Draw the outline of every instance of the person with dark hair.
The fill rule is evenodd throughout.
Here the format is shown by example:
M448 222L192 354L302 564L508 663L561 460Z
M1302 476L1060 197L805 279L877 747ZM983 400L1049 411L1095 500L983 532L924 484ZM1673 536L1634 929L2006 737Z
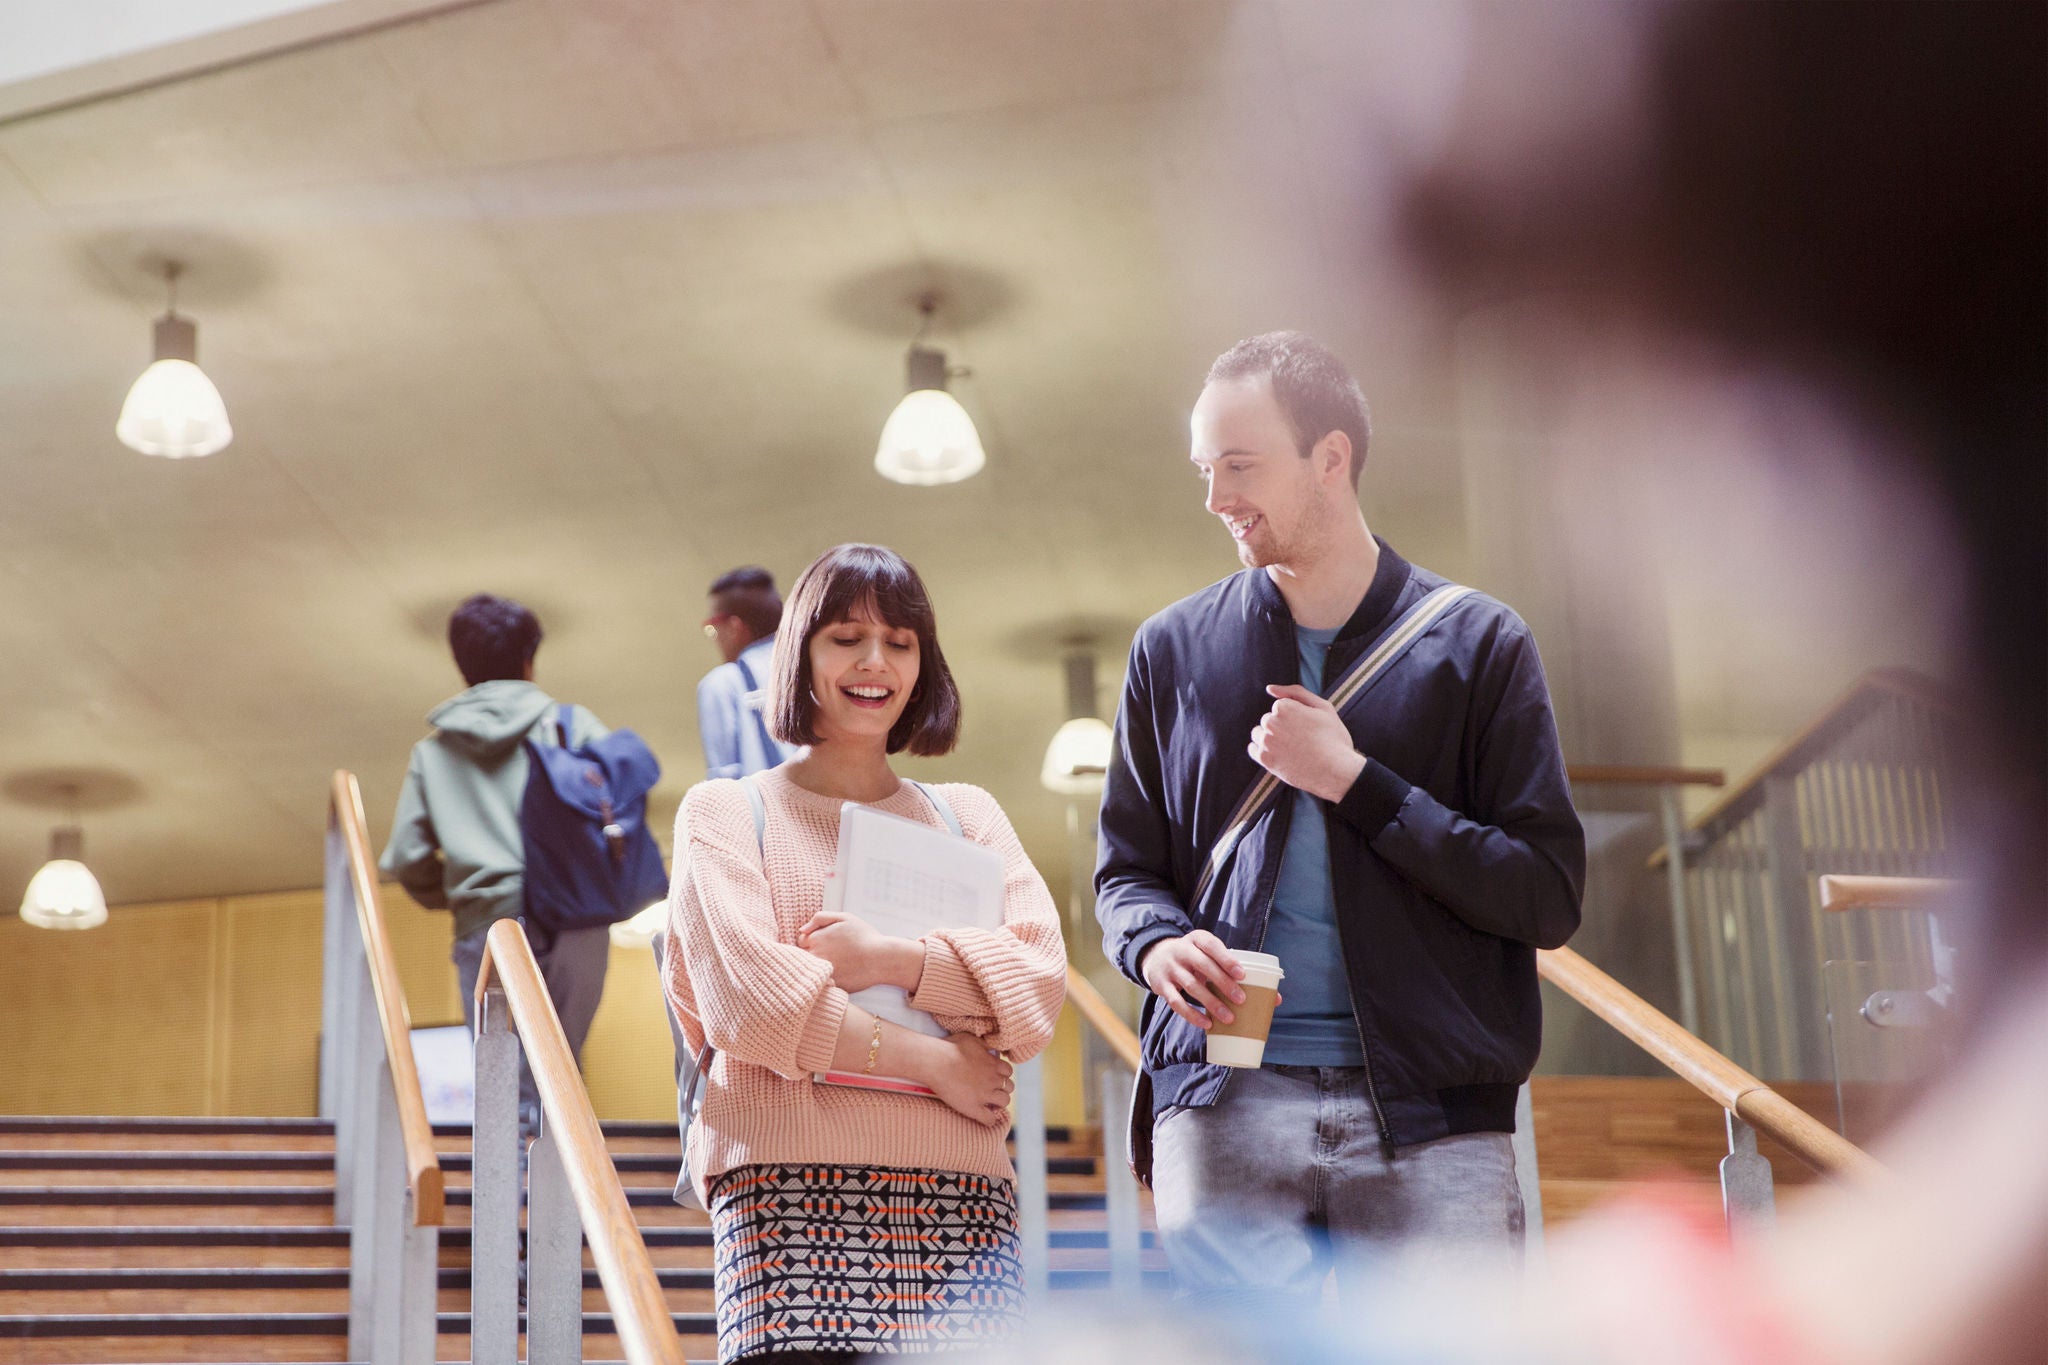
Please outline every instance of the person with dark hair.
M1518 1090L1537 1058L1541 1019L1534 950L1562 944L1578 926L1585 858L1540 661L1528 627L1508 608L1408 562L1370 532L1355 496L1369 429L1360 387L1334 355L1299 332L1242 341L1216 361L1193 412L1191 458L1246 568L1146 621L1134 641L1101 810L1098 909L1108 958L1147 990L1141 1106L1133 1115L1134 1152L1149 1150L1161 1237L1178 1286L1211 1298L1315 1298L1335 1252L1429 1242L1518 1252L1523 1219L1511 1144ZM1236 1072L1208 1061L1207 1031L1246 1002L1234 949L1274 954L1286 976L1261 1065ZM1366 704L1341 710L1328 697L1380 660Z
M824 554L798 580L772 662L768 717L777 739L806 748L766 774L699 784L686 795L677 822L666 995L695 1055L713 1047L685 1166L713 1221L719 1359L845 1360L864 1352L936 1351L978 1346L1018 1328L1024 1305L1014 1171L1005 1150L1012 1067L1046 1047L1063 1001L1065 957L1056 906L1001 809L980 787L908 783L891 770L892 754L947 754L960 731L961 698L939 645L931 600L913 566L885 547L846 544ZM835 864L841 808L847 801L958 834L1000 854L1006 873L1003 927L942 929L914 940L884 935L854 916L822 910L826 875ZM878 1018L849 1001L849 992L895 986L948 1033L932 1037ZM936 1097L821 1083L813 1077L833 1070L915 1081Z
M457 969L465 1021L474 1029L474 989L488 928L499 919L521 916L525 856L519 816L530 764L525 742L559 745L558 703L532 681L543 628L532 610L510 599L480 593L463 601L449 617L448 643L468 688L428 713L433 732L414 745L380 868L396 878L421 906L453 913L452 961ZM610 956L607 928L562 931L535 952L570 1047L579 1054L601 999ZM609 733L591 711L574 706L568 742L581 745ZM540 1111L532 1075L521 1063L521 1126L530 1132Z
M703 630L717 645L724 661L701 680L697 689L697 714L709 778L731 778L773 767L788 757L790 751L769 732L762 715L763 684L784 607L771 574L763 568L748 566L727 571L711 584Z

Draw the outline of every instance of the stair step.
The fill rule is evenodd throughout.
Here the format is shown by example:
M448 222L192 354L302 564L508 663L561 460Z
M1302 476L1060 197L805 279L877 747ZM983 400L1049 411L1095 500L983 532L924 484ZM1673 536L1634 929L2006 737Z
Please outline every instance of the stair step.
M206 1172L223 1171L331 1171L335 1162L331 1153L284 1151L254 1151L226 1152L181 1150L172 1151L94 1150L68 1152L46 1149L0 1149L0 1170L46 1171L53 1170L190 1170Z

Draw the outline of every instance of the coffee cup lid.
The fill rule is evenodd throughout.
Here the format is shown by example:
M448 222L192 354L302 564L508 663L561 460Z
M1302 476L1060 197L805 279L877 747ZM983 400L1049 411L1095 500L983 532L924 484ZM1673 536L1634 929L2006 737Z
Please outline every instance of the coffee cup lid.
M1230 953L1242 965L1249 968L1257 967L1269 969L1284 978L1285 973L1281 966L1279 958L1275 955L1249 950L1234 950Z

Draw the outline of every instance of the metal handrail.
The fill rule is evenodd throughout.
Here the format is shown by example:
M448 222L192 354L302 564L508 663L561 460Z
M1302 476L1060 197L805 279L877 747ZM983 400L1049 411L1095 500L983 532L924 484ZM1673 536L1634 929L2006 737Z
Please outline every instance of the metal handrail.
M378 1017L385 1057L391 1068L415 1226L437 1226L443 1221L445 1179L433 1145L432 1125L428 1116L410 1038L410 1015L384 916L359 786L353 773L338 769L332 779L329 811L345 848L357 920Z
M563 1358L580 1359L581 1275L576 1223L590 1248L626 1358L635 1365L684 1365L685 1354L658 1277L610 1156L581 1075L524 932L516 921L502 918L490 927L477 980L479 1088L476 1134L480 1167L497 1132L487 1133L487 1072L512 1104L489 1116L509 1128L516 1114L517 1058L506 1048L510 1066L494 1068L483 1059L486 1047L516 1035L542 1101L541 1139L535 1146L529 1237L533 1265L529 1280L530 1360L559 1351ZM493 1208L476 1210L475 1242L494 1240L495 1260L482 1244L473 1249L473 1274L506 1271L505 1252L517 1260L517 1200L502 1190L509 1160L496 1163ZM502 1276L504 1292L495 1304L472 1303L479 1360L493 1358L480 1344L489 1338L516 1347L517 1317L509 1278ZM558 1176L565 1179L574 1209L560 1208L542 1184ZM501 1215L495 1228L484 1226L490 1214ZM480 1197L486 1172L475 1170ZM566 1256L549 1256L548 1248L566 1248ZM493 1306L498 1310L496 1322L484 1321Z
M1539 973L1734 1116L1768 1136L1821 1173L1838 1178L1864 1181L1883 1177L1886 1169L1856 1146L1797 1107L1568 947L1537 952Z

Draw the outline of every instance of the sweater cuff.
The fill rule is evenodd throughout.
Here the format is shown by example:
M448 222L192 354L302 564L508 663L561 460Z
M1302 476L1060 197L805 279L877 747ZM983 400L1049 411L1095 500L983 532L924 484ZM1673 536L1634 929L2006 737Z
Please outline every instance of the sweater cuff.
M1333 808L1370 842L1378 836L1395 818L1414 787L1378 761L1368 758L1351 787Z
M796 1050L795 1059L800 1072L808 1074L822 1073L831 1070L838 1040L849 1004L848 993L835 985L828 988L811 1012Z
M910 1005L933 1015L980 1016L990 1013L989 1004L952 945L941 938L927 937L922 942L924 953L923 965L917 989L909 998Z

